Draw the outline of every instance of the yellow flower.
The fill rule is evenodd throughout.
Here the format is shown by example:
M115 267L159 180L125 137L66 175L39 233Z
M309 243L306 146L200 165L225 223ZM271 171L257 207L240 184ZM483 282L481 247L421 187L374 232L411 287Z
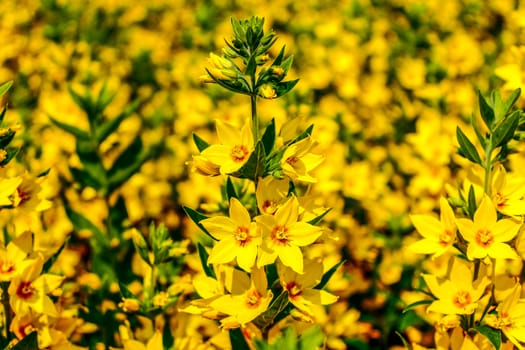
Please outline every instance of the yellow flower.
M22 177L15 177L13 178L4 178L0 180L0 206L11 206L13 203L12 198L15 193L22 182Z
M478 306L478 302L484 293L486 287L490 284L490 280L486 278L473 282L473 273L465 263L455 259L450 272L450 278L439 284L436 276L426 274L422 276L424 280L431 292L437 299L430 304L427 311L431 311L446 314L472 314Z
M306 260L304 266L305 274L299 274L290 268L278 263L277 266L279 278L282 287L287 291L289 300L296 308L313 318L313 311L310 306L313 305L326 305L331 304L337 301L339 297L320 289L315 289L321 280L323 273L323 266L320 261L310 260Z
M251 124L248 120L240 130L233 125L217 119L216 126L219 142L219 144L211 145L200 154L212 163L219 165L221 174L230 174L240 169L248 160L254 149L254 142L251 128Z
M136 340L127 339L123 342L124 350L154 350L163 349L162 333L158 330L156 330L153 336L149 340L146 345Z
M452 247L456 239L456 226L454 213L446 198L442 197L440 199L440 220L428 215L411 215L410 218L415 228L424 238L421 240L410 245L408 248L417 253L426 254L433 254L433 258L440 256Z
M232 293L218 298L210 303L211 307L229 316L221 321L221 325L225 328L235 328L244 325L253 320L267 309L273 297L272 291L267 289L267 278L264 269L254 268L250 277L244 273L236 275L236 278L232 280L232 284L231 289Z
M511 290L511 293L496 307L497 316L488 319L486 323L495 328L501 329L507 338L520 349L525 349L520 343L525 343L525 300L520 298L522 289L521 284L516 283Z
M519 216L525 214L525 201L523 198L525 195L525 178L516 176L510 176L507 174L503 165L499 164L496 168L493 177L492 192L491 190L492 199L497 210L502 213L509 216Z
M277 97L277 94L274 88L269 84L263 84L259 89L259 94L264 98L269 99L273 99Z
M311 176L310 172L319 166L324 160L324 156L312 153L311 150L315 145L311 137L307 137L299 141L290 145L285 151L281 160L281 167L284 174L288 176L293 180L295 180L309 183L313 183L317 182L317 179Z
M57 316L58 314L54 304L47 294L58 288L64 279L64 277L55 275L47 274L40 275L43 267L43 258L39 255L33 262L25 267L18 275L13 278L9 286L8 291L10 299L10 304L15 314L22 316L32 310L52 316Z
M213 66L207 70L217 79L222 80L230 80L237 77L238 73L234 70L234 64L229 60L223 57L217 55L213 53L210 53L208 61Z
M302 274L303 272L303 256L300 247L310 245L322 234L322 230L318 227L307 223L298 221L299 215L299 205L297 197L293 196L288 199L286 203L276 211L274 215L262 215L255 218L256 222L261 225L263 232L263 243L257 263L258 267L273 263L278 256L283 265L290 267L296 272Z
M256 191L256 195L257 205L259 209L262 214L266 214L273 215L283 200L285 200L288 194L289 190L289 181L286 179L278 179L272 176L267 176L259 181Z
M215 264L228 263L235 259L240 267L244 270L249 272L255 263L258 247L261 242L261 236L256 223L252 221L249 213L239 200L235 198L230 199L229 217L221 216L211 217L200 222L212 236L218 240L215 244L209 256L208 261L209 264Z
M519 258L516 251L509 246L506 242L512 240L517 234L521 226L520 223L512 219L507 219L497 220L497 213L493 203L489 197L485 195L474 215L474 221L464 218L458 219L456 223L460 232L465 240L469 243L467 249L467 255L469 259L481 259L488 256L492 258L513 259Z
M31 261L25 260L28 255L32 251L33 237L32 233L27 231L14 239L8 243L7 247L3 248L0 248L0 281L9 281L25 267Z

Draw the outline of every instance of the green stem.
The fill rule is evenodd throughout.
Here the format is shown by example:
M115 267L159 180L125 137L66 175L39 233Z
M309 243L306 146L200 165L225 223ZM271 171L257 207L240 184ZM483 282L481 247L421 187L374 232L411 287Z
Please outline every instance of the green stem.
M490 196L490 190L491 164L492 142L491 137L487 142L487 144L485 148L485 159L484 168L485 172L484 183L484 193Z
M1 285L2 293L1 302L4 310L5 318L5 325L6 337L9 342L13 339L13 335L10 331L10 326L12 322L12 312L9 301L9 293L8 295L9 282L2 282Z
M258 142L259 138L259 120L257 116L256 95L252 94L251 96L250 94L251 102L251 110L252 126L252 130L255 144Z

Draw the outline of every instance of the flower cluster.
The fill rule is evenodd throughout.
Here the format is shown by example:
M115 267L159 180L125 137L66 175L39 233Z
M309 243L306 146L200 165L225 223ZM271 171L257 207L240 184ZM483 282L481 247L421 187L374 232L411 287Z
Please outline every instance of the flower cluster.
M186 207L187 215L213 240L210 247L198 246L204 275L194 280L194 286L201 299L193 300L184 310L220 320L223 328L233 330L240 328L248 329L250 324L256 327L266 340L270 331L277 321L294 314L304 320L314 321L313 305L328 305L337 301L338 297L322 289L340 263L326 270L312 248L330 238L329 230L318 225L329 210L317 206L308 193L312 184L317 182L314 171L322 162L324 157L317 153L312 133L314 125L292 138L284 132L287 128L286 124L279 129L272 118L262 133L258 129L260 124L256 106L258 97L275 98L289 91L298 81L284 81L292 61L292 56L284 57L284 46L270 65L266 66L270 56L268 51L276 40L274 32L264 33L262 18L253 18L241 21L232 18L234 37L222 56L210 55L213 68L208 70L209 81L236 92L249 95L252 103L252 117L239 126L220 120L216 121L217 143L210 144L195 134L194 139L200 153L193 158L192 167L198 173L210 176L226 175L223 203L218 206L228 209L227 215L206 215ZM241 346L246 340L241 336L232 346ZM238 65L233 59L241 60Z

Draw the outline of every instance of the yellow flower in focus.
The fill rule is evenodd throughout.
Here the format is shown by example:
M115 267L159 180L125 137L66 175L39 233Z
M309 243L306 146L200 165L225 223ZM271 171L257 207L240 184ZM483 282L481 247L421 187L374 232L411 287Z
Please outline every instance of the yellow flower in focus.
M232 293L218 298L210 303L211 307L230 317L221 320L221 324L225 329L241 326L253 320L267 309L273 297L272 291L267 289L267 278L264 269L254 268L250 277L243 273L243 277L238 276L232 280Z
M410 218L415 228L424 238L421 240L416 242L409 246L409 249L417 253L424 254L433 254L433 258L440 256L452 247L456 239L456 226L454 213L446 198L442 197L440 199L440 220L428 215L411 215Z
M259 181L257 186L256 193L257 206L262 214L266 214L273 215L277 209L280 204L285 200L288 194L289 190L289 181L286 179L278 179L272 176L267 176Z
M201 223L212 236L219 241L215 243L208 259L208 264L217 264L228 263L235 259L240 267L244 270L249 272L255 263L259 245L261 244L261 236L256 223L252 221L249 212L237 198L231 198L229 212L230 217L220 216L212 217L201 221Z
M439 284L437 276L426 274L422 275L424 280L431 292L437 299L430 304L427 311L429 311L446 314L472 314L478 306L478 302L484 293L486 288L490 283L489 278L484 278L480 281L472 281L473 277L473 273L465 263L456 259L453 263L450 273L449 279Z
M191 166L191 172L196 172L202 175L207 176L215 176L220 174L220 166L210 161L206 158L201 155L192 155L192 161L187 163Z
M313 183L317 182L317 179L311 176L310 172L319 166L324 160L324 156L312 153L310 152L315 145L315 143L310 136L290 145L285 151L281 160L281 167L284 174L288 176L293 180L295 180L309 183Z
M507 243L517 235L521 225L518 221L511 219L507 219L497 220L497 213L494 205L489 197L485 195L474 215L474 221L464 218L458 219L456 223L459 230L464 239L469 243L467 249L467 255L469 259L482 259L488 256L492 258L511 259L518 259L518 254Z
M56 308L48 294L58 288L64 279L64 277L50 274L41 274L44 262L40 254L33 262L25 267L18 275L13 278L9 286L8 291L10 300L10 304L15 314L22 316L28 313L31 309L37 312L52 316L58 316Z
M216 126L219 142L219 144L211 145L202 151L201 155L211 162L220 166L220 174L230 174L240 169L248 160L254 149L254 142L251 128L251 124L248 120L240 130L233 125L217 119Z
M313 318L314 313L310 305L328 305L337 301L339 297L320 289L314 289L320 283L323 273L323 264L319 261L311 260L307 260L304 264L305 274L299 274L290 268L278 263L277 268L280 282L283 288L287 291L289 300L296 308Z
M259 93L263 98L268 99L273 99L277 97L277 94L274 88L269 84L265 84L259 87Z
M259 267L273 263L278 257L283 264L291 268L296 272L302 274L303 272L303 255L300 247L306 246L311 244L322 234L322 230L318 227L307 223L298 221L299 217L299 203L296 197L293 196L288 199L286 203L276 211L274 215L262 215L255 218L256 222L261 225L263 232L263 240L257 265Z

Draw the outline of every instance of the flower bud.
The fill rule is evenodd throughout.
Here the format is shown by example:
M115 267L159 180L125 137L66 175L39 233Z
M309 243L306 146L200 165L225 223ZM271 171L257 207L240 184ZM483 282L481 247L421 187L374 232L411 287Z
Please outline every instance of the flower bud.
M277 97L277 94L274 88L269 84L264 84L266 85L262 85L259 89L259 94L264 98L269 99L273 99Z

